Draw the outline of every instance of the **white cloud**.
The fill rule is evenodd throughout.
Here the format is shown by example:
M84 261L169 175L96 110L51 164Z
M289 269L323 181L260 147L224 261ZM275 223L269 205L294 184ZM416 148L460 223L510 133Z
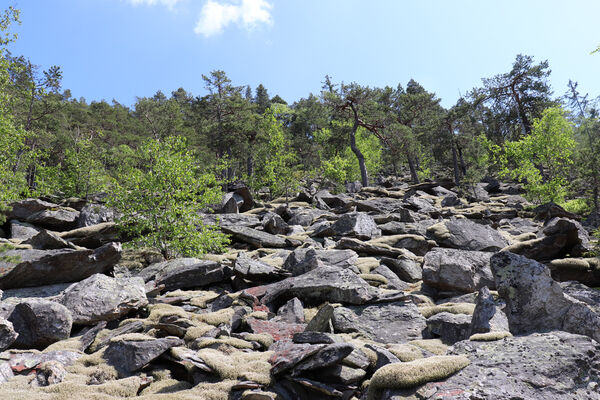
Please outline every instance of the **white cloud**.
M160 4L165 6L170 10L174 9L175 5L181 0L128 0L129 2L135 6L140 5L147 5L152 6L158 4Z
M195 33L209 37L220 33L228 26L233 23L248 30L254 29L261 24L269 25L273 23L271 12L272 4L264 0L243 0L239 1L235 4L222 3L212 0L208 0L202 9L200 18L195 28Z

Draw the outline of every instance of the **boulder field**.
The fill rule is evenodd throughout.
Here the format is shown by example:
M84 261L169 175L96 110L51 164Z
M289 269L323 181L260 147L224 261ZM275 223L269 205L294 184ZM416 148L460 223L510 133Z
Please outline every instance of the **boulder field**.
M592 256L594 244L586 223L552 203L534 208L519 194L516 185L478 185L478 200L466 199L447 182L412 185L390 178L378 185L340 194L307 187L292 201L255 202L247 188L226 194L218 213L202 215L206 224L219 220L221 230L232 238L227 253L166 260L154 249L123 249L112 211L101 204L70 199L58 204L36 199L15 201L0 232L0 241L11 245L0 257L0 399L122 399L267 400L324 399L363 400L600 399L600 289L600 260Z

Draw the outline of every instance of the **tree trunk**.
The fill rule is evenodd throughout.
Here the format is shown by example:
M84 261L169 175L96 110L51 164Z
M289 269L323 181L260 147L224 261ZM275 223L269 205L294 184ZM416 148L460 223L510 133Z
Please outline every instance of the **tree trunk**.
M464 161L463 152L462 154L462 149L457 143L456 147L457 147L460 165L460 168L463 176L465 176L467 172L466 165Z
M350 134L350 145L351 149L357 158L358 159L361 175L361 182L364 188L365 187L369 186L368 174L367 171L364 157L362 153L356 144L356 133L358 129L359 125L359 119L356 111L353 106L352 108L354 115L354 122L352 130Z
M531 134L531 125L526 114L521 100L518 92L516 89L516 82L513 82L511 86L510 85L514 100L517 104L517 111L519 119L521 124L523 136Z
M456 147L454 143L452 143L452 152L453 164L455 183L457 186L460 185L460 172L458 163L458 159Z
M408 152L407 151L406 155L410 172L411 176L412 184L416 184L420 183L416 169L414 159L413 161L412 155Z

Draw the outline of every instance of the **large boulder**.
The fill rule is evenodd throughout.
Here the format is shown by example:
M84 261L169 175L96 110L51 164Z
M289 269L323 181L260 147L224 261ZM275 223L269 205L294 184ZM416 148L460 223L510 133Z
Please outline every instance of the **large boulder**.
M261 261L250 258L245 252L240 252L234 263L233 272L238 277L251 281L263 281L267 282L276 281L285 276L283 271L277 269L272 266Z
M290 253L283 264L283 268L294 276L297 276L307 272L321 265L333 266L343 268L352 268L358 259L358 255L353 250L338 250L334 249L320 250L316 250L312 248L299 248Z
M508 245L508 241L497 231L490 226L481 224L465 219L452 219L443 221L428 228L428 234L437 242L439 246L465 250L482 251L499 251Z
M59 237L75 245L90 248L98 248L107 243L119 241L121 237L121 233L114 222L103 222L98 224L86 226L68 231L58 233Z
M124 336L113 338L104 353L103 356L107 363L115 368L120 376L127 376L139 370L152 361L171 348L176 346L180 346L184 344L182 339L171 337L156 339L139 335L124 335Z
M432 382L414 389L393 391L386 393L386 399L424 399L431 400L443 398L447 400L486 399L503 400L526 399L550 399L563 400L600 398L600 387L598 383L600 372L600 360L597 356L600 352L600 344L587 337L563 332L552 332L511 338L490 342L463 341L456 344L449 350L449 354L464 355L470 359L470 365L442 381Z
M62 294L60 301L72 314L74 324L91 325L101 321L109 321L114 320L148 304L143 278L113 278L100 274L96 274L67 288Z
M261 301L265 304L282 304L293 297L297 297L305 303L318 305L327 301L354 304L362 304L377 297L377 291L355 273L347 269L337 267L323 266L298 276L291 277L270 285Z
M230 269L214 261L202 260L191 258L180 258L153 264L139 272L138 276L141 276L146 282L153 280L156 286L164 285L166 290L171 290L200 287L223 281L230 276Z
M14 307L6 319L11 322L18 336L12 345L12 347L24 349L42 349L55 342L69 338L71 331L73 321L70 311L62 305L55 302L44 300L29 300L18 304Z
M471 316L464 314L457 314L446 312L442 312L429 317L426 322L428 330L432 335L434 337L439 337L444 343L453 344L459 341L467 339L470 335Z
M476 291L485 286L495 288L494 278L489 264L492 253L479 251L472 251L442 248L434 248L425 255L423 269L423 281L429 286L443 290L456 291L468 293Z
M57 208L45 209L32 214L27 217L26 222L39 226L57 231L62 231L75 228L77 224L77 220L79 216L79 211L68 207L55 207Z
M339 307L335 308L332 320L335 332L348 333L359 332L375 341L383 343L404 343L411 340L422 339L422 334L426 327L426 321L413 303L394 302L377 304L357 306Z
M40 211L48 209L58 208L59 206L56 204L37 199L26 199L13 202L9 204L9 209L7 219L14 219L24 221L30 216Z
M222 232L232 235L233 240L239 242L246 243L256 248L283 248L288 246L288 242L283 238L279 236L255 229L243 226L221 226Z
M7 349L17 338L19 334L15 331L12 323L4 318L0 318L0 351Z
M77 222L77 227L81 228L84 227L95 225L102 223L113 222L115 218L115 214L113 210L101 204L86 204L81 210Z
M48 285L56 283L64 283L80 281L96 273L107 273L121 258L121 245L117 243L109 243L95 250L82 249L78 250L68 249L46 250L8 250L4 255L16 258L18 262L0 261L0 289L18 288Z
M319 237L331 236L354 237L365 240L381 236L381 231L377 226L373 218L367 214L358 212L360 213L353 213L345 214L341 217L333 224L317 231L312 235Z
M491 266L499 293L506 303L506 312L511 332L517 334L554 330L563 330L568 332L586 335L600 342L600 315L585 303L565 294L559 283L552 279L548 268L539 262L508 252L501 252L494 255L491 259Z

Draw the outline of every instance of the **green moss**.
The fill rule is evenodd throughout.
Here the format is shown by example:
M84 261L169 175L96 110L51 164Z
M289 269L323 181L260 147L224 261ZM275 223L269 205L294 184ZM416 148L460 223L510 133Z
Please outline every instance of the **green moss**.
M469 340L474 341L494 341L513 336L510 332L504 331L499 331L495 332L491 332L474 334L470 336Z

